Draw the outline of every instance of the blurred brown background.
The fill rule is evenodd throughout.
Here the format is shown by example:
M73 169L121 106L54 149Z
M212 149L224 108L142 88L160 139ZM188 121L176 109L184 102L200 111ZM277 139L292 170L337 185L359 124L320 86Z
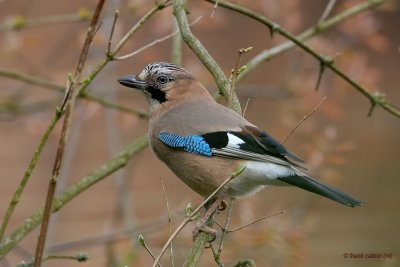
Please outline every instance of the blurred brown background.
M353 209L293 188L268 188L255 196L236 201L230 226L234 228L266 215L290 208L290 212L274 217L228 236L222 256L225 266L233 266L239 259L253 258L259 266L399 266L400 248L399 140L400 119L377 107L370 118L366 117L370 106L368 100L328 70L324 74L319 91L314 90L319 63L297 47L262 64L237 86L242 106L248 101L245 117L281 141L303 116L313 110L325 95L329 99L298 128L284 145L306 160L315 176L365 201L365 206ZM157 254L168 237L168 220L160 178L164 183L175 226L183 219L183 209L190 201L195 205L202 200L174 176L149 150L145 148L125 168L97 184L79 196L53 216L47 243L49 254L73 255L83 251L90 253L90 261L83 263L68 261L48 261L47 266L149 266L152 261L147 252L137 244L137 234L143 234L149 247ZM9 27L18 18L37 20L44 17L83 13L94 9L97 1L2 0L0 4L0 67L43 78L64 85L68 73L75 68L89 22L46 23L41 26L16 30ZM400 105L399 76L400 62L399 1L388 1L380 7L353 17L307 42L317 51L337 58L336 64L350 76L373 91L382 91L391 102ZM10 199L21 179L37 145L62 97L60 93L0 76L0 219L4 216ZM58 188L60 192L103 164L124 147L147 130L147 121L134 115L105 108L94 102L80 99L75 114ZM243 57L243 64L263 50L286 40L276 34L272 39L266 27L245 17L218 7L211 19L213 5L202 1L189 1L190 19L203 18L191 28L228 75L235 63L238 49L251 46L254 50ZM142 95L117 85L116 78L138 72L150 61L171 61L171 40L167 40L130 59L110 63L96 78L88 90L93 94L133 108L146 110L147 106ZM316 24L328 2L319 0L293 1L236 1L267 16L288 30L296 34ZM107 1L102 24L91 48L86 68L87 74L104 58L114 10L118 8L122 12L116 26L113 44L153 5L153 1L135 1ZM26 218L43 205L60 131L58 126L50 139L7 229L7 235L17 228ZM170 7L156 15L133 36L120 54L129 53L173 31L173 15ZM14 266L23 260L28 261L33 254L38 233L37 228L0 262L0 266ZM212 78L192 52L184 45L183 66L201 80L213 93L217 90ZM191 246L191 224L174 241L175 263L180 267ZM345 259L343 253L391 253L393 259ZM330 16L362 2L338 0ZM214 266L211 251L206 251L200 266ZM169 257L165 254L162 265L170 266Z

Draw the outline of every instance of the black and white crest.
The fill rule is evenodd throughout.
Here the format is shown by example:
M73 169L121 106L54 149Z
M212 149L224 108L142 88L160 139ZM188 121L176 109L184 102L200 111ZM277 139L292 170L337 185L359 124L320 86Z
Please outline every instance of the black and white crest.
M153 63L149 63L144 69L144 70L147 74L148 75L156 75L160 73L163 73L168 74L175 71L184 71L183 69L175 65L175 64L163 62L151 62Z

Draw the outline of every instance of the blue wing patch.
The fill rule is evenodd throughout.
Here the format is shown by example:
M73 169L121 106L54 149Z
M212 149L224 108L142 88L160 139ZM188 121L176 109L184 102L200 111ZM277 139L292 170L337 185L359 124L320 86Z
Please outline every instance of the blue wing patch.
M205 140L202 136L192 135L185 136L181 136L174 134L166 132L161 132L158 137L162 142L171 147L176 148L181 148L186 151L191 153L212 157L212 152L210 146Z

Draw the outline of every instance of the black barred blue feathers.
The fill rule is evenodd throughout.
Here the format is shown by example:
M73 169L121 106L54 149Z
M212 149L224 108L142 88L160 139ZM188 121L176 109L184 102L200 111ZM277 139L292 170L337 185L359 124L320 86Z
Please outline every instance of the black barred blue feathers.
M190 136L181 136L174 134L166 132L161 132L158 137L159 139L167 145L174 148L181 148L188 152L210 157L212 156L212 152L210 147L208 143L207 143L202 136L188 135Z

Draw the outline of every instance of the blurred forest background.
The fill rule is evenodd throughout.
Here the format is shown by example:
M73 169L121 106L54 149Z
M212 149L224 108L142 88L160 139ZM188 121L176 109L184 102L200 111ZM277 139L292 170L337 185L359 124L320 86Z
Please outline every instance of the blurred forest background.
M239 259L252 258L260 266L400 266L400 201L399 186L400 119L377 106L369 118L370 101L328 69L324 73L318 91L314 90L319 70L319 62L299 48L294 48L261 64L237 85L237 93L243 107L247 105L245 117L282 141L306 113L311 111L326 97L320 108L304 121L285 143L290 150L305 159L314 176L338 187L364 201L366 206L352 209L295 188L269 188L250 198L244 198L235 202L230 227L235 228L264 216L290 208L290 212L270 218L252 226L228 235L222 255L225 266L233 266ZM96 1L2 0L0 6L0 217L4 217L11 198L18 186L33 155L63 96L57 89L65 86L69 73L74 71ZM61 260L45 262L44 266L149 266L152 262L150 255L137 243L137 235L142 234L151 250L156 254L169 236L168 216L160 178L164 184L175 228L184 217L184 207L190 202L195 205L203 200L181 182L146 148L131 159L127 166L86 190L52 216L46 246L46 255L74 255L86 251L91 259L83 263ZM399 75L400 65L400 1L385 1L384 4L341 21L306 42L317 52L334 58L336 66L372 92L384 94L390 103L400 105ZM86 97L78 99L56 193L58 194L107 162L126 146L147 131L147 120L125 109L109 108ZM271 36L267 27L245 16L204 1L188 1L188 17L191 22L201 18L190 27L228 76L235 65L239 48L254 47L241 58L244 64L263 51L288 41L277 33ZM172 39L168 38L128 59L110 62L89 85L87 92L93 96L135 110L146 111L147 107L144 97L137 92L118 85L117 78L129 74L137 73L150 61L172 61ZM317 24L329 3L334 4L327 19L363 2L358 0L323 1L319 0L261 0L257 1L234 1L269 18L296 35ZM115 9L121 12L115 26L112 47L154 5L154 1L137 0L107 0L101 18L102 23L91 46L83 78L105 58ZM44 204L48 182L53 165L62 123L59 122L49 139L6 230L5 237L12 233L32 214ZM175 31L173 11L171 5L158 12L137 31L116 56L128 54ZM13 266L22 261L29 261L33 256L39 231L37 227L0 261L0 266ZM182 65L193 74L213 93L217 91L213 78L189 48L182 42ZM192 244L191 223L174 242L174 258L176 266L181 266ZM391 253L392 259L345 259L344 253ZM51 82L42 86L32 85L22 81L21 74L33 76ZM206 250L199 266L215 266L210 250ZM164 254L163 266L170 266L169 256Z

